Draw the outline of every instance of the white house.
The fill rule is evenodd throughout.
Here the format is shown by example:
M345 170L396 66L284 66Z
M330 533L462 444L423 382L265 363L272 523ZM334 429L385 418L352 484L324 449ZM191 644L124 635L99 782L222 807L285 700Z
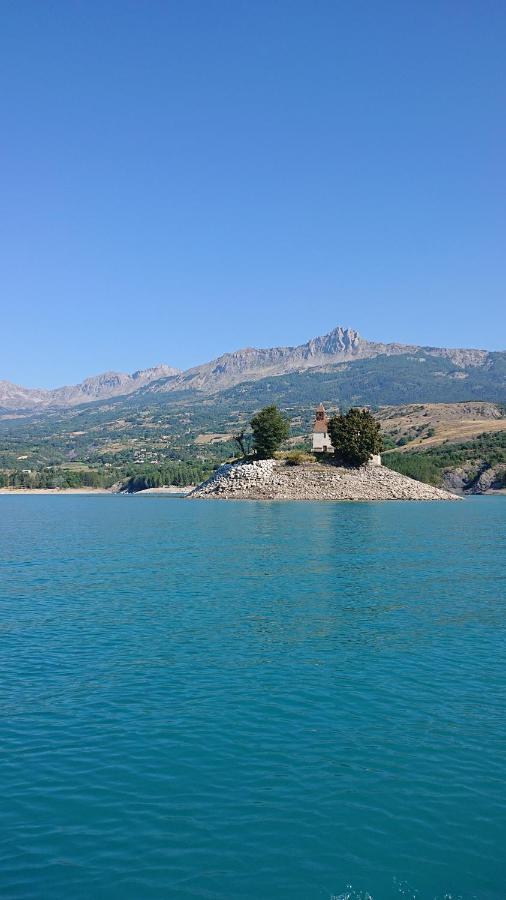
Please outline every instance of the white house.
M328 432L328 418L322 403L317 407L312 436L312 449L316 452L333 452L333 449Z

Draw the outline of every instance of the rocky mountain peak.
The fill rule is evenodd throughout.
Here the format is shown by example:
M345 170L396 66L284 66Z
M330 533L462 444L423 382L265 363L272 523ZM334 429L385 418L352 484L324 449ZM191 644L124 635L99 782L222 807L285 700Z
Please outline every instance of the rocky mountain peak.
M357 331L353 329L338 326L324 336L315 338L311 340L305 345L311 353L339 354L340 353L352 353L358 350L360 346L368 342L364 342Z
M0 382L0 409L25 411L49 407L71 407L82 403L130 394L141 389L150 393L195 390L211 395L241 383L310 369L327 371L334 366L374 357L413 354L445 358L456 367L456 377L462 377L459 372L468 367L486 367L491 365L492 355L483 350L453 349L373 342L363 339L354 328L337 326L327 334L313 338L301 345L266 348L247 347L226 353L211 361L182 372L176 368L163 364L136 371L132 374L110 371L86 379L80 384L50 391L21 388L8 382Z

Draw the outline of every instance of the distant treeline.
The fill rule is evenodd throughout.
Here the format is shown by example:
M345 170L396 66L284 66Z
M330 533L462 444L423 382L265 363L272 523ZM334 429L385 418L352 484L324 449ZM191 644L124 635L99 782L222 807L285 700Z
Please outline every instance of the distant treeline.
M62 467L48 468L38 471L0 471L0 488L43 489L88 488L109 488L118 483L126 490L133 493L143 489L167 485L182 486L198 483L210 475L214 467L213 463L171 461L159 466L143 465L124 469L118 468L71 469Z
M0 471L0 487L20 488L24 489L83 488L106 488L112 486L118 478L118 473L109 469L78 470L59 468L28 472L24 471Z
M198 462L186 463L168 463L158 467L146 467L127 478L124 484L124 489L131 493L146 489L172 485L182 487L192 484L197 484L209 477L213 469L213 465Z

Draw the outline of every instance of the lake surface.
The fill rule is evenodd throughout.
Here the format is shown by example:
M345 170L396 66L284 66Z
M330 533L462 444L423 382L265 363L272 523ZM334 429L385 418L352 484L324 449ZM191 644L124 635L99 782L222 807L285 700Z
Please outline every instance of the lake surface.
M505 629L506 497L470 499L460 503L266 503L194 501L162 497L2 496L0 500L0 894L1 898L142 900L169 898L309 900L313 898L503 900L506 895L506 812Z

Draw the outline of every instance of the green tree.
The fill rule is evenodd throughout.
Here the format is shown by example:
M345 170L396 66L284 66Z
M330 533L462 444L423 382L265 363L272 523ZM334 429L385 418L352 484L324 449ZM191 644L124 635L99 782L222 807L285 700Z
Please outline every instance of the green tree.
M383 445L380 429L380 424L374 418L369 411L352 408L344 415L337 415L330 419L328 429L336 458L347 465L358 467L365 464L371 456L381 452Z
M271 458L283 442L288 437L290 428L289 421L274 404L266 407L254 416L250 423L253 433L253 446L257 454L261 458Z

